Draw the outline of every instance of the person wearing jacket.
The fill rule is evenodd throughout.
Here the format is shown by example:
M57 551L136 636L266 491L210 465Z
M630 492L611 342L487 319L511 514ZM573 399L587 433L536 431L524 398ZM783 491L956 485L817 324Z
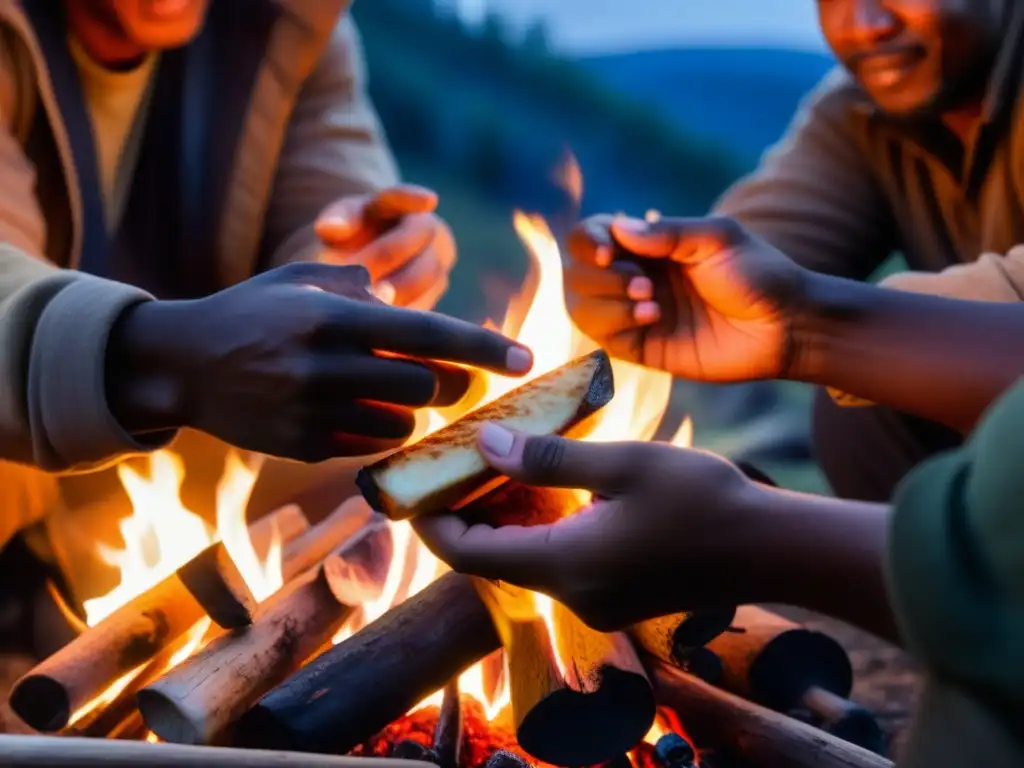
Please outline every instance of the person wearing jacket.
M480 333L413 310L430 309L444 291L456 255L450 229L435 215L436 195L401 181L368 95L359 37L344 0L0 0L0 413L0 455L16 463L0 466L7 501L0 540L45 517L49 539L71 580L95 595L97 577L78 560L110 573L95 555L97 541L119 547L117 521L127 502L113 469L54 480L48 473L96 469L119 457L159 447L186 426L175 447L186 459L186 495L199 483L198 513L208 515L227 446L209 434L246 449L309 462L374 451L400 443L411 429L411 407L431 402L441 385L435 370L363 354L372 349L483 362ZM337 471L330 461L312 466L270 462L264 474L280 482L279 496ZM368 270L373 294L397 306L388 310L369 300L363 275L352 264ZM110 515L79 513L85 507L113 510ZM331 355L328 342L345 346L345 354ZM305 284L338 296L314 296ZM313 272L299 262L323 261ZM359 397L382 401L368 408Z
M757 169L725 193L712 215L730 218L807 269L853 280L865 280L894 252L902 252L911 270L885 280L890 287L974 300L1017 303L1024 295L1024 248L1014 248L1024 242L1024 110L1020 109L1024 52L1024 3L998 0L818 0L821 31L840 64L805 101L781 142L767 153ZM884 502L908 469L933 452L960 444L961 435L935 422L822 388L815 399L812 437L815 456L838 496ZM636 313L608 311L611 296L605 273L613 252L608 216L593 218L578 230L570 245L574 260L568 280L570 309L579 327L599 340L634 338L641 328L658 336L656 307L641 302ZM679 285L655 285L657 293L670 294ZM614 271L640 268L619 262ZM636 294L643 302L650 298L649 291Z

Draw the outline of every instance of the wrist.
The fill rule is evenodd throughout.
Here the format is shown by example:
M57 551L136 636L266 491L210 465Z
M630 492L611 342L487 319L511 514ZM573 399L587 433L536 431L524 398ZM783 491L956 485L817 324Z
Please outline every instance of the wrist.
M128 308L118 319L111 332L106 353L105 373L106 393L109 409L122 428L134 434L187 427L185 371L178 361L184 359L177 347L181 339L187 336L169 310L171 302L145 301Z
M801 288L790 323L790 355L783 378L807 383L829 385L833 362L842 344L844 335L848 329L855 326L866 310L865 291L873 289L861 283L807 270L802 277ZM842 353L849 354L851 349Z

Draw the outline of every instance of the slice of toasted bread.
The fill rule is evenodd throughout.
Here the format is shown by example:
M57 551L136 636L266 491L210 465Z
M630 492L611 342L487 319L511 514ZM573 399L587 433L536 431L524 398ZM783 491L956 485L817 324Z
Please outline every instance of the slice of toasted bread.
M485 461L476 446L477 433L482 424L492 421L531 435L566 434L611 401L614 391L612 367L606 353L598 350L533 380L468 414L444 428L360 471L356 482L369 505L392 519L399 520L456 508L504 481Z

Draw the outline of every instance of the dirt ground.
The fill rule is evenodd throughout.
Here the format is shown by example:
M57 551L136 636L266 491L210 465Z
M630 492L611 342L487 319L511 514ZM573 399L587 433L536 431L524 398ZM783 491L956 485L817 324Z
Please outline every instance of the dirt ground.
M826 633L842 644L849 653L855 676L854 700L874 712L889 737L889 758L895 758L906 735L916 699L918 677L914 665L905 653L884 641L836 620L796 608L777 606L771 608L795 621L800 621L810 628Z

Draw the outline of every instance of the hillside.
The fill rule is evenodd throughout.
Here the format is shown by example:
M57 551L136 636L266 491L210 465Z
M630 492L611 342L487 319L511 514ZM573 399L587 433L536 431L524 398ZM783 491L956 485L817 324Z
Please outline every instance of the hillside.
M709 137L738 153L749 166L766 146L774 142L784 130L800 100L833 65L832 59L820 53L764 48L681 48L605 55L580 59L581 63L611 86L653 107L689 130Z

